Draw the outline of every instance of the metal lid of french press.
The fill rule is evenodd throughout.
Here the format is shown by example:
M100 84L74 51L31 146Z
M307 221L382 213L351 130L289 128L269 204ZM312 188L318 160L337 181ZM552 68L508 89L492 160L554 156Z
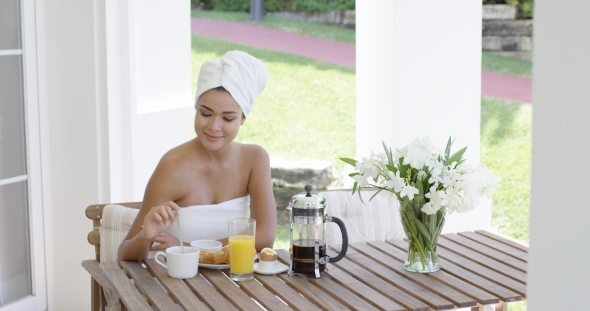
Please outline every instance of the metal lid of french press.
M326 199L322 196L318 194L312 193L313 187L310 185L306 185L304 188L305 191L295 195L290 200L288 209L291 209L294 216L324 216L324 209L326 206Z

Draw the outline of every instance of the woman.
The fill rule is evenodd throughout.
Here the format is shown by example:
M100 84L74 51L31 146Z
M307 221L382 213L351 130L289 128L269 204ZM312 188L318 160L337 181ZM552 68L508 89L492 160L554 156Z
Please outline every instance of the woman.
M197 83L195 129L197 137L170 150L163 156L147 184L141 208L125 239L119 247L118 260L141 260L147 258L150 251L164 250L171 246L179 245L176 222L180 220L184 245L195 239L216 239L227 245L227 220L234 218L252 218L256 220L256 248L259 252L263 247L272 247L276 231L276 207L271 186L269 156L262 147L234 142L240 127L245 121L258 94L265 89L267 78L267 68L261 61L244 52L230 51L217 60L207 61L202 65Z

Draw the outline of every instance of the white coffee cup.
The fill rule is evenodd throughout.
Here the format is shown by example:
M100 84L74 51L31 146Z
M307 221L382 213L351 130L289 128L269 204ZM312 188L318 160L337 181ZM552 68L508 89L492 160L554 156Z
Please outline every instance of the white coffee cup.
M193 247L199 248L201 252L220 252L222 248L222 243L218 241L214 240L195 240L189 244Z
M166 248L166 252L157 252L154 259L159 264L166 268L170 277L183 279L192 278L196 276L198 272L198 267L200 251L198 248L186 246L182 247L178 246ZM162 254L166 259L166 263L162 262L158 258ZM182 248L184 248L184 253L182 253Z

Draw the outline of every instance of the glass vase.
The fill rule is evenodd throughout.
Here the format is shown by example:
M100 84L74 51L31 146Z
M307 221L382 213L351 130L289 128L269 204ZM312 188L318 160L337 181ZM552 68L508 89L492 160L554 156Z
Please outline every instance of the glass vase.
M408 256L404 264L404 269L411 272L425 273L429 273L437 271L441 269L440 263L436 249L437 247L437 241L445 221L445 216L446 212L444 207L435 213L431 215L421 212L425 202L404 201L400 201L400 213L402 225L408 241Z

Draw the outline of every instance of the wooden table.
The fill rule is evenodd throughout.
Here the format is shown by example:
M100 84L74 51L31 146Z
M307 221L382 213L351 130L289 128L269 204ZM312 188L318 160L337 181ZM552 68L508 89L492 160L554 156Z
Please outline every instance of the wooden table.
M442 270L435 273L425 274L407 272L402 268L406 255L407 243L402 240L393 240L351 244L344 259L335 264L328 264L328 270L317 279L297 275L290 277L285 273L276 275L255 275L255 281L233 283L228 277L229 271L200 268L197 276L191 279L181 280L168 277L166 269L150 258L142 262L122 262L123 270L115 262L99 263L94 260L83 261L83 265L97 281L129 310L261 310L261 306L268 310L421 310L443 310L470 307L474 310L482 310L482 305L495 304L495 309L506 310L506 303L525 299L526 292L527 247L504 237L485 231L441 235L438 245L438 253L441 260ZM288 263L289 253L284 250L278 250L280 261Z

